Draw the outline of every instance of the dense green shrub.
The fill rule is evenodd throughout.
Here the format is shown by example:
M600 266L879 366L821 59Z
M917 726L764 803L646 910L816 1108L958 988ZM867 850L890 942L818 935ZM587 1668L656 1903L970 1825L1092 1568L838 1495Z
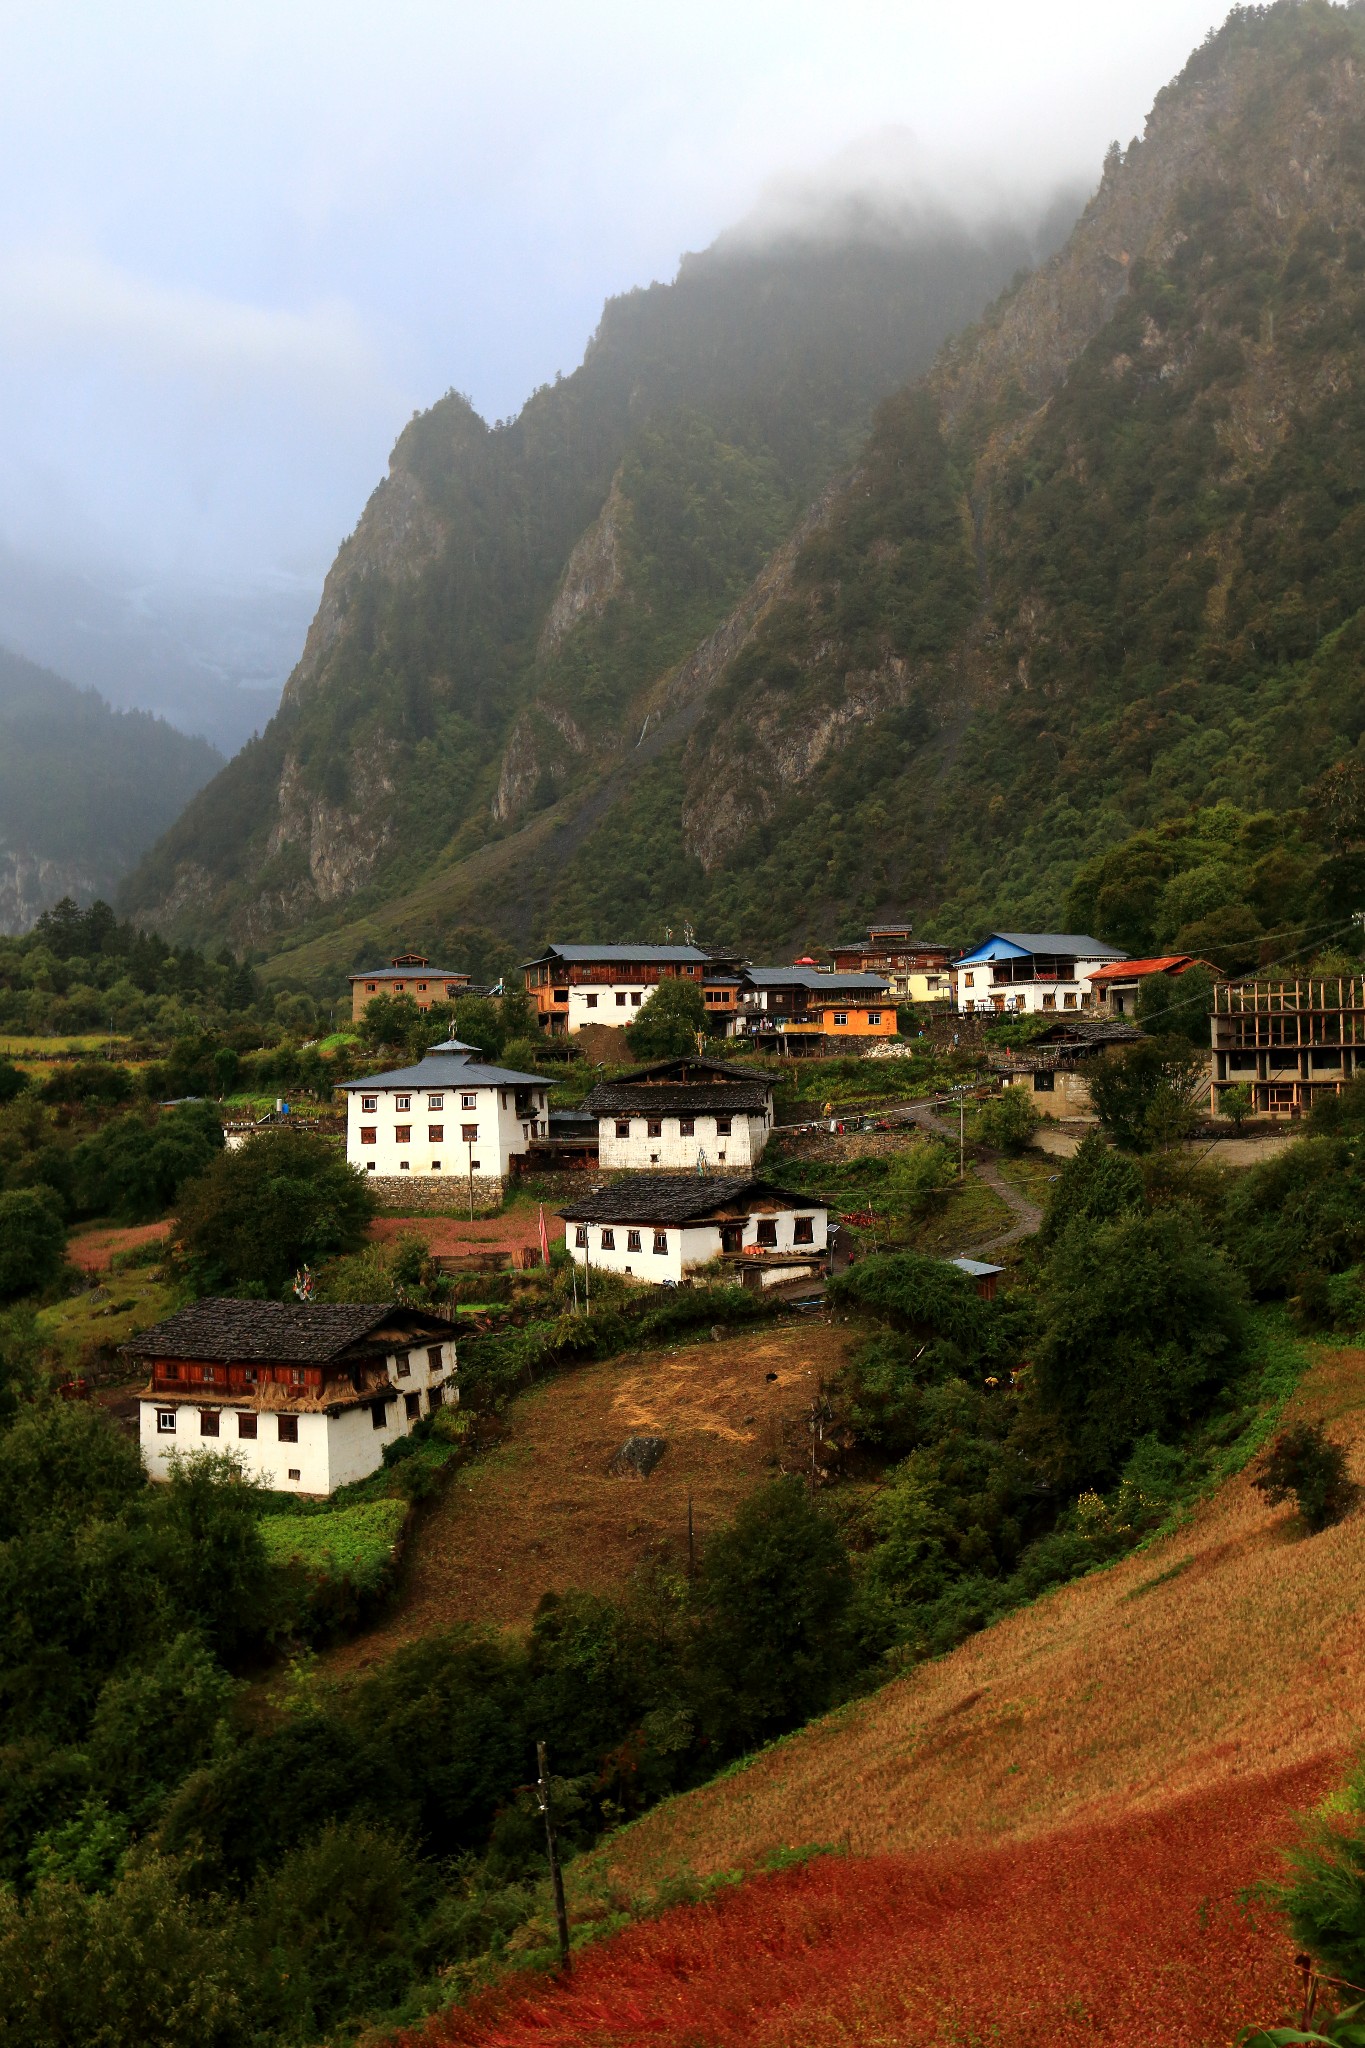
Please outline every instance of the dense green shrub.
M61 1272L65 1258L66 1230L59 1204L48 1188L36 1187L0 1193L0 1302L47 1289Z
M1322 1282L1365 1259L1365 1164L1356 1145L1346 1134L1306 1137L1236 1176L1227 1195L1227 1239L1253 1293L1262 1299L1302 1294L1306 1282L1316 1274ZM1325 1306L1325 1285L1319 1289Z
M150 1122L134 1114L118 1119L75 1147L71 1161L71 1199L78 1215L111 1217L123 1222L136 1223L155 1219L173 1205L186 1181L204 1172L223 1149L223 1133L218 1113L210 1103L187 1103L165 1112Z
M1008 1087L999 1096L980 1105L975 1118L975 1135L988 1145L1009 1154L1020 1154L1031 1145L1041 1119L1039 1111L1029 1095L1021 1087Z
M1272 1900L1283 1911L1294 1940L1328 1972L1356 1986L1365 1978L1365 1762L1358 1757L1342 1792L1330 1802L1330 1808L1307 1818L1300 1843L1289 1853L1290 1876L1282 1885L1268 1888Z
M705 1034L709 1028L701 987L696 981L678 976L661 980L649 995L628 1028L628 1041L632 1056L640 1061L656 1061L696 1053L698 1034Z
M1343 1519L1358 1499L1360 1488L1351 1480L1344 1451L1328 1439L1321 1422L1300 1421L1280 1433L1264 1453L1251 1482L1271 1506L1293 1499L1310 1533L1318 1533Z
M1083 1137L1074 1154L1063 1164L1053 1187L1037 1242L1043 1247L1052 1244L1072 1223L1109 1221L1142 1208L1144 1191L1140 1170L1132 1159L1111 1149L1101 1135L1091 1131Z
M301 1265L357 1249L378 1206L365 1181L324 1138L287 1128L263 1132L234 1152L221 1154L205 1173L186 1183L181 1190L178 1246L207 1291L253 1286L276 1295Z
M1173 1206L1153 1213L1129 1212L1103 1222L1075 1221L1058 1237L1040 1274L1034 1376L1038 1399L1063 1425L1080 1476L1101 1477L1115 1472L1138 1439L1152 1432L1160 1436L1189 1425L1244 1368L1249 1336L1241 1278L1209 1238L1196 1211Z
M1169 1038L1149 1040L1106 1055L1092 1069L1089 1076L1092 1104L1109 1138L1125 1151L1144 1152L1187 1136L1194 1126L1193 1096L1207 1069L1207 1056L1202 1058L1185 1039Z

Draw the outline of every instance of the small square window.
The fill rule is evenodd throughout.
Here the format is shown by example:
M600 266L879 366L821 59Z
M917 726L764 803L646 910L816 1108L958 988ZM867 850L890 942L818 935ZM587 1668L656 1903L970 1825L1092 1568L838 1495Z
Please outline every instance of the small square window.
M377 1126L362 1126L360 1130L360 1141L362 1145L371 1146L375 1145L377 1141Z
M410 1162L406 1159L399 1162L399 1168L400 1172L405 1171L410 1171Z
M366 1163L366 1168L367 1172L373 1173L377 1171L375 1162L371 1161Z
M387 1420L386 1405L382 1402L374 1402L371 1412L372 1420L372 1428L377 1431L387 1428Z
M302 1386L306 1384L306 1368L297 1364L290 1369L291 1385Z
M429 1411L441 1407L445 1402L445 1391L443 1383L435 1383L428 1390L428 1405Z
M810 1217L797 1217L794 1222L794 1244L814 1244L814 1219Z
M615 1234L613 1228L604 1228L601 1233L601 1249L606 1250L615 1250Z
M428 1101L428 1109L432 1112L439 1112L443 1110L444 1100L443 1094L429 1094Z
M363 1113L372 1114L377 1111L377 1096L370 1095L362 1097L361 1105Z
M615 1128L616 1138L621 1139L629 1139L631 1127L629 1120L617 1120Z
M396 1144L408 1144L411 1140L411 1126L406 1124L395 1126L394 1137Z
M467 1143L478 1142L478 1124L463 1124L461 1128L461 1135L462 1141Z
M882 1020L882 1013L879 1011L868 1011L868 1022L870 1026L879 1026Z
M408 1354L401 1353L397 1356L396 1365L396 1377L408 1377L411 1373L411 1361Z
M775 1248L777 1244L777 1224L775 1218L759 1219L756 1230L756 1241L761 1247L770 1248Z
M431 1163L430 1171L434 1174L439 1174L442 1170L441 1161L435 1158Z
M258 1418L256 1414L241 1412L238 1415L238 1438L244 1440L256 1440L258 1436Z
M433 1374L441 1371L443 1362L442 1348L438 1346L433 1346L428 1348L426 1353L429 1369Z
M1033 1076L1033 1087L1035 1092L1055 1092L1055 1073L1050 1070L1037 1070Z
M627 998L625 992L617 992L615 999L617 1006L625 1007Z
M288 1468L287 1475L288 1480L295 1482L299 1481L301 1477L301 1472L300 1468Z
M176 1430L176 1410L158 1410L157 1415L157 1432L163 1434L174 1434Z
M598 996L594 993L590 993L585 996L585 1007L589 1009L596 1009L598 1006Z
M209 1385L216 1383L216 1366L211 1363L205 1363L201 1371L201 1377L204 1384Z
M653 1252L657 1255L666 1255L668 1250L668 1236L665 1230L656 1230L653 1237Z
M627 1252L638 1253L642 1250L641 1235L639 1229L629 1229L627 1233Z
M845 1012L834 1012L833 1021L836 1027L842 1026L846 1026L848 1022L848 1014Z
M395 1096L395 1110L401 1112L408 1112L411 1107L411 1099L409 1095L403 1094Z
M431 1143L443 1143L443 1124L431 1124L428 1128L428 1138Z
M481 1161L477 1159L471 1159L469 1163L470 1171L475 1172L481 1171Z
M214 1409L200 1410L200 1432L203 1437L217 1438L220 1433L220 1415L218 1410Z
M461 1097L461 1106L463 1110L477 1110L477 1093L464 1093Z
M580 1224L576 1226L574 1242L576 1247L586 1249L588 1244L588 1234L586 1225Z
M647 1123L647 1137L652 1138L659 1138L662 1134L662 1119L649 1119Z
M419 1391L411 1391L404 1395L405 1413L408 1419L417 1418L420 1414L421 1399Z
M294 1415L282 1414L277 1417L277 1425L278 1441L283 1442L298 1442L298 1418Z
M689 1137L695 1135L695 1119L691 1117L679 1117L679 1137Z
M631 1005L637 1007L641 1006L643 998L641 992L632 992L630 997Z
M723 1136L727 1137L731 1134L732 1120L727 1116L716 1116L716 1133L718 1137Z

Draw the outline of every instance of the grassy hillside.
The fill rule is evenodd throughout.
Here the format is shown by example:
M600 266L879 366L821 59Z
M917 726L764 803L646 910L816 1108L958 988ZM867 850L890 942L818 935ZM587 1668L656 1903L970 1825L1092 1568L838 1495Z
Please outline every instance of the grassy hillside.
M500 2045L656 2040L680 2048L888 2041L1036 2043L1223 2044L1250 2020L1275 2021L1294 1995L1292 1945L1268 1908L1248 1909L1245 1888L1275 1870L1300 1808L1323 1795L1357 1739L1362 1663L1357 1594L1365 1568L1365 1514L1310 1539L1290 1509L1269 1510L1243 1475L1227 1481L1183 1526L1107 1570L1064 1588L907 1677L778 1743L741 1768L644 1816L571 1871L571 1894L589 1923L603 1900L664 1896L681 1881L775 1868L803 1845L824 1843L833 1855L647 1921L580 1957L572 1984L508 1992L433 2020L422 2041ZM1359 1473L1365 1464L1365 1353L1321 1351L1290 1412L1326 1418Z

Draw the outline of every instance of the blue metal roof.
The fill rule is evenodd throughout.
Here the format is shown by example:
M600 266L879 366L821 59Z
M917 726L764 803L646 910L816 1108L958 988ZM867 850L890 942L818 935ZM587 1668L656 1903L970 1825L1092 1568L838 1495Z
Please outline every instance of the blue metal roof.
M991 934L975 948L959 957L958 965L967 965L979 960L1037 955L1065 956L1088 960L1119 962L1129 957L1125 952L1086 934L1000 932Z

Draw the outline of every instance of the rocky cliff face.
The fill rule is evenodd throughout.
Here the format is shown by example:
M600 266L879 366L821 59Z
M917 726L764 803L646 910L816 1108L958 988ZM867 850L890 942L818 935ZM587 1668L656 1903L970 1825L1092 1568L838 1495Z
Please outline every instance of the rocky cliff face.
M612 302L578 372L535 395L516 421L490 430L453 394L407 427L354 533L341 548L276 721L188 811L127 887L125 907L148 920L207 938L225 932L258 943L306 924L356 893L452 867L560 801L576 801L712 678L769 603L763 562L801 524L807 505L853 457L876 401L929 363L937 346L1035 254L1029 230L1014 224L984 233L940 221L852 230L849 240L722 248L686 261L676 283Z

